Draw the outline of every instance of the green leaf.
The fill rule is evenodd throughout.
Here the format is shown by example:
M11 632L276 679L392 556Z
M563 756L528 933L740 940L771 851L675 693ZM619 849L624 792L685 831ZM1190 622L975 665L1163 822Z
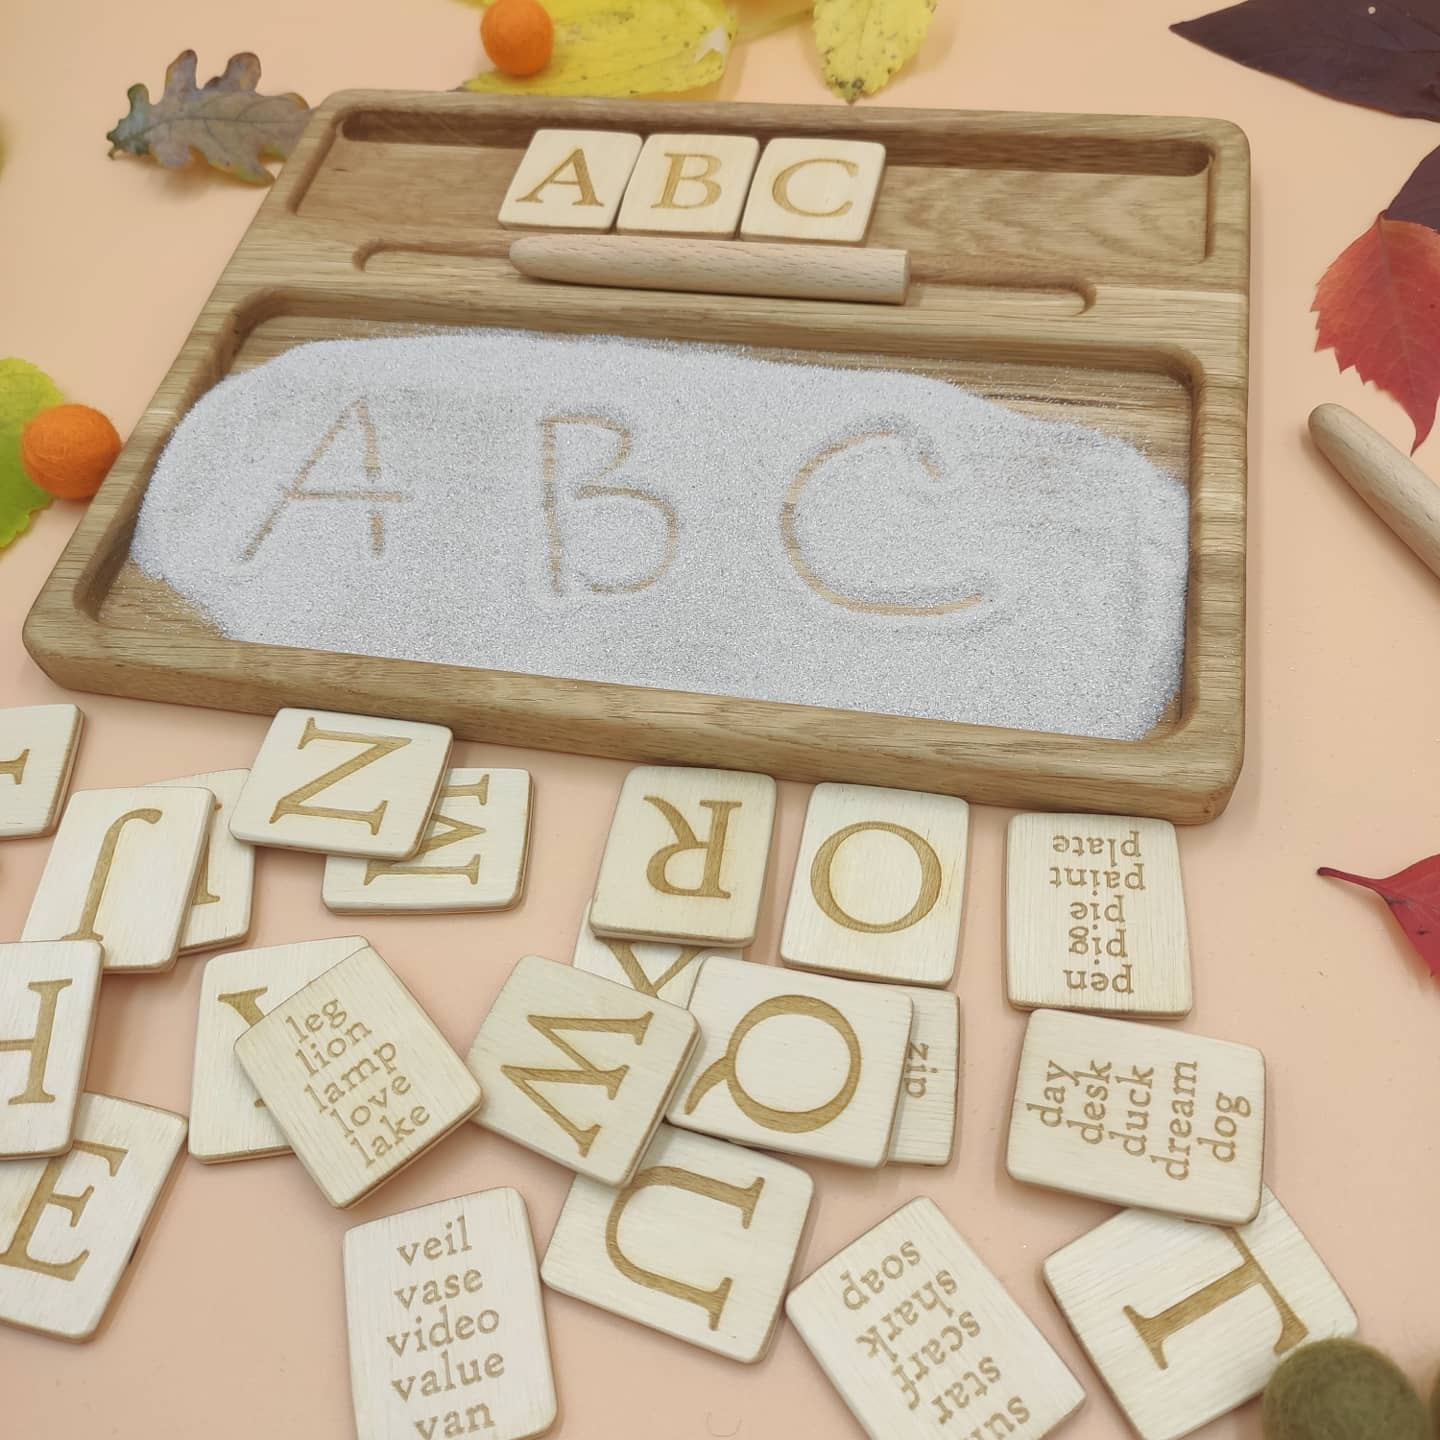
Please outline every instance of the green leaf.
M32 514L51 504L51 496L32 483L25 474L20 460L20 438L24 425L33 415L62 402L63 395L46 374L23 359L0 359L0 548L7 546L28 527Z

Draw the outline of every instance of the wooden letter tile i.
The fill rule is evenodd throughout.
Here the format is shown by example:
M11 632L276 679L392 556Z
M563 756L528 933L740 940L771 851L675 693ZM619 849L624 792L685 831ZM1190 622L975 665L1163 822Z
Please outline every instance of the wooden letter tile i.
M434 1440L477 1433L491 1440L526 1440L551 1428L557 1407L536 1259L524 1200L516 1190L501 1188L441 1201L350 1229L344 1240L344 1268L352 1391L358 1440Z
M867 1434L875 1440L1040 1440L1080 1407L1085 1392L1043 1336L930 1199L921 1197L907 1204L824 1263L791 1292L785 1306L789 1318Z
M254 847L232 837L228 823L250 772L244 768L196 775L158 783L173 787L208 789L215 799L193 887L189 911L181 939L181 955L232 944L249 934L254 881Z
M54 829L70 779L82 725L82 714L74 705L62 704L0 709L0 838L47 835Z
M1268 1188L1256 1219L1239 1229L1197 1224L1143 1210L1126 1210L1051 1255L1044 1265L1046 1283L1091 1360L1142 1440L1176 1440L1259 1394L1278 1365L1301 1344L1330 1337L1351 1337L1358 1327L1355 1313L1321 1259Z

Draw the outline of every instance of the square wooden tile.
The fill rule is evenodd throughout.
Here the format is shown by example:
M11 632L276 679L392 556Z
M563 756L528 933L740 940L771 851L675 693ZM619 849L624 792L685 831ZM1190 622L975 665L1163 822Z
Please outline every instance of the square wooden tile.
M572 961L574 967L627 986L640 992L682 1007L687 1006L694 987L700 961L710 954L729 954L738 957L740 952L678 942L625 940L596 936L590 927L588 905L581 920Z
M542 1266L542 1279L553 1289L686 1342L748 1364L762 1359L772 1342L812 1198L814 1182L801 1168L723 1141L660 1126L631 1183L617 1190L577 1176L557 1221Z
M399 860L414 855L420 846L447 767L452 734L446 727L314 710L281 709L273 720L231 818L232 835L255 845Z
M56 827L70 779L83 721L82 712L72 704L0 708L0 838L47 835Z
M821 1265L791 1292L786 1303L788 1317L866 1433L874 1440L988 1440L1011 1435L1040 1440L1080 1407L1085 1392L1037 1328L929 1198L914 1199Z
M784 239L857 244L864 239L885 165L886 148L881 144L828 138L781 138L769 140L758 162L739 230L746 239Z
M647 138L637 160L618 213L617 230L623 233L678 234L694 237L730 238L736 232L760 149L755 137L699 134L653 134Z
M913 1012L900 1091L888 1155L889 1163L947 1165L953 1149L958 1107L960 1036L960 1008L955 994L921 987L905 987L904 992L912 1002Z
M698 1030L695 1018L684 1009L575 968L537 956L526 956L516 963L475 1038L466 1060L486 1095L474 1122L605 1185L628 1182L661 1118L678 1076L695 1047Z
M1266 1188L1258 1217L1240 1229L1197 1224L1143 1210L1126 1210L1051 1255L1044 1265L1045 1280L1084 1349L1142 1440L1175 1440L1259 1394L1280 1362L1301 1343L1356 1334L1357 1318L1343 1292L1279 1201Z
M151 787L78 791L69 800L21 933L24 940L92 940L103 945L105 971L162 971L172 968L190 908L194 882L214 802L208 789Z
M89 1057L103 955L99 944L90 940L0 944L0 1158L57 1155L69 1148Z
M497 218L502 226L607 231L613 224L641 146L641 137L636 134L585 130L537 129L509 185Z
M77 1105L73 1147L63 1155L0 1162L0 1321L77 1342L91 1338L99 1326L139 1242L185 1139L185 1117L146 1105L86 1092Z
M235 1042L235 1055L299 1158L332 1205L342 1209L356 1202L434 1145L471 1114L482 1098L479 1086L427 1014L373 948L366 947L340 961L244 1030Z
M965 885L969 806L953 797L874 787L829 783L817 785L811 793L779 953L785 965L859 978L941 986L953 979L959 943Z
M808 975L726 957L706 958L691 997L690 1011L700 1023L701 1039L665 1116L673 1124L749 1144L866 1167L878 1166L886 1160L912 1021L912 1003L903 989Z
M203 1163L239 1160L288 1151L291 1146L234 1055L235 1040L276 1005L349 956L369 946L364 937L352 936L230 952L212 957L204 966L196 1026L188 1152Z
M526 1440L551 1428L558 1410L537 1266L525 1201L515 1189L497 1188L390 1215L348 1230L344 1239L345 1293L352 1395L358 1440L392 1440L482 1434L489 1440Z
M1007 1150L1007 1170L1017 1180L1228 1225L1253 1220L1260 1202L1265 1128L1265 1068L1263 1055L1253 1047L1155 1026L1059 1011L1036 1011L1029 1020L1020 1059Z
M518 904L523 892L529 839L532 789L530 772L522 769L453 768L448 770L418 852L408 859L394 861L335 855L327 857L322 887L324 905L335 912L445 912L501 910Z
M746 772L700 768L640 766L627 774L616 806L589 914L591 927L597 935L617 938L691 941L726 948L743 948L754 941L773 829L776 787L772 777Z
M1187 1015L1192 1005L1191 969L1175 826L1164 821L1110 816L1027 813L1014 816L1008 829L1006 871L1006 962L1009 1003L1023 1009L1046 1007L1153 1016Z
M243 768L195 775L157 783L165 786L208 789L214 798L210 822L205 836L180 946L181 955L211 949L243 940L250 930L254 881L254 847L231 836L228 823L250 771Z

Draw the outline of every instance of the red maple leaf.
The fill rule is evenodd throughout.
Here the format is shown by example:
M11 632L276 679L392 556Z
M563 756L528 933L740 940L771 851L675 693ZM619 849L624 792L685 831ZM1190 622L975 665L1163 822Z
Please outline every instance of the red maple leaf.
M1313 309L1318 315L1316 350L1333 347L1341 371L1353 365L1362 381L1372 381L1399 401L1416 427L1412 454L1431 432L1440 395L1440 234L1426 225L1381 216L1333 262L1318 284Z
M1384 899L1414 947L1436 978L1440 980L1440 855L1435 855L1414 864L1392 876L1376 879L1323 867L1316 873L1349 882L1372 890Z

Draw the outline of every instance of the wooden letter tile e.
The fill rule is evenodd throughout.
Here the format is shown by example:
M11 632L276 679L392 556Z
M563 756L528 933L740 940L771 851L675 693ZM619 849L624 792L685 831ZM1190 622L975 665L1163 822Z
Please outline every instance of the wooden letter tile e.
M435 1440L477 1433L492 1440L527 1440L548 1430L556 1419L556 1398L534 1249L524 1200L514 1189L498 1188L391 1215L347 1231L343 1245L352 1392L358 1440Z
M427 1014L374 949L365 947L339 962L246 1029L234 1043L237 1059L302 1163L334 1207L351 1206L435 1144L471 1114L482 1098L479 1086Z
M61 1156L0 1162L0 1321L75 1341L91 1339L100 1324L134 1252L185 1138L184 1117L133 1102L86 1092L77 1106L73 1148Z
M761 1360L772 1341L812 1197L813 1181L797 1167L729 1143L660 1126L632 1181L618 1190L578 1176L559 1216L541 1269L545 1283L557 1291L745 1364Z
M1142 1440L1176 1440L1259 1394L1280 1362L1303 1342L1355 1334L1357 1318L1338 1285L1274 1195L1266 1189L1258 1217L1238 1230L1198 1224L1141 1210L1124 1211L1050 1256L1043 1267L1047 1284L1078 1339Z
M785 1305L789 1318L867 1434L875 1440L996 1440L1006 1436L1040 1440L1080 1407L1085 1392L1036 1327L928 1197L907 1204L824 1263L791 1292Z
M468 1055L469 1066L486 1094L475 1122L607 1186L629 1181L658 1123L677 1080L697 1041L697 1022L687 1010L592 974L535 955L518 960L480 1029Z

